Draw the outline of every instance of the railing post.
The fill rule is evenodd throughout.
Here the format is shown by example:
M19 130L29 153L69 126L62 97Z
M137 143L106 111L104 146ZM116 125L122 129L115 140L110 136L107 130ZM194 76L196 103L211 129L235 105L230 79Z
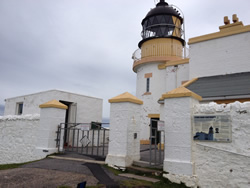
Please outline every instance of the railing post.
M61 123L60 126L60 136L59 141L60 139L59 144L59 152L64 152L64 138L65 128L65 124Z
M104 152L105 144L105 127L103 130L103 149L102 156L104 156Z

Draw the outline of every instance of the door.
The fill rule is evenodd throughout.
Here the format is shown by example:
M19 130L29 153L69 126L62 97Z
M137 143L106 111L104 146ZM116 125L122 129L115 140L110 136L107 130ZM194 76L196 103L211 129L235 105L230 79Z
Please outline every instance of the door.
M151 130L151 144L156 144L156 146L159 142L160 144L160 138L161 134L159 130L158 132L158 128L157 126L159 118L151 118L151 128L150 126Z
M68 118L68 122L66 123L76 123L77 111L77 103L72 103L69 105Z
M60 102L66 105L69 108L66 110L65 123L64 140L65 146L69 145L71 143L72 139L71 137L72 137L70 132L70 128L73 124L71 123L76 123L77 106L77 103L76 103L65 101L60 100L59 102Z

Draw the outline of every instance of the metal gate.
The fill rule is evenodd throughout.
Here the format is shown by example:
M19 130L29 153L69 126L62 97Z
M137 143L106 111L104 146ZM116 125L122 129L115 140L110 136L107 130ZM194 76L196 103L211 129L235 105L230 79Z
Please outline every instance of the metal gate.
M58 152L74 152L90 156L97 156L105 158L108 152L109 134L109 129L102 126L109 123L100 123L92 122L90 123L62 123L58 126L56 143L58 150Z
M150 124L150 144L149 148L150 154L149 162L150 166L159 167L160 167L163 165L164 155L164 146L165 136L164 132L161 128L160 123L162 123L163 122L155 119L151 119Z

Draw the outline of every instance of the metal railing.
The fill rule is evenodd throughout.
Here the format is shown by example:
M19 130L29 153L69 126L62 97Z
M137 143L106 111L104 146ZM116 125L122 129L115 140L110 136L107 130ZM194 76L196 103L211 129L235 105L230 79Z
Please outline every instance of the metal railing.
M149 151L150 149L150 155L149 162L150 166L159 166L163 165L164 155L164 140L165 142L164 136L164 132L160 131L159 132L157 126L153 126L153 124L157 124L159 120L157 120L151 119L150 126L150 146Z
M132 60L133 58L134 62L140 61L142 58L142 56L145 57L149 57L166 56L175 56L180 57L184 59L189 57L189 49L186 47L180 48L180 46L178 45L176 45L168 44L171 45L171 51L168 51L164 48L160 46L159 45L159 49L154 49L155 50L150 53L141 55L143 54L140 48L136 50L135 51L132 55ZM156 44L152 44L148 47L150 48L152 46ZM156 52L156 50L160 51L158 52Z
M62 123L58 126L56 144L58 148L58 152L63 152L67 151L74 152L81 154L95 156L100 156L104 157L106 156L108 152L109 136L109 129L102 126L109 123L97 123L91 122L93 123Z

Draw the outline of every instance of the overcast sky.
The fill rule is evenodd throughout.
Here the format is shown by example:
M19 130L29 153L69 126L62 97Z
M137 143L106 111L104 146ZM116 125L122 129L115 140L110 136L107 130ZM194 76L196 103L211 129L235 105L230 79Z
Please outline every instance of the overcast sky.
M108 99L127 91L135 95L136 85L136 75L132 70L132 54L137 48L138 43L141 39L140 35L141 31L141 22L151 8L155 7L154 0L42 0L0 0L0 105L4 105L4 99L22 95L34 93L47 90L55 89L102 98L104 100L103 105L103 113L104 117L109 117L109 106ZM246 25L250 25L250 15L249 10L250 4L250 0L190 0L186 1L180 0L169 0L168 3L176 5L184 12L186 33L186 41L190 38L218 31L218 27L223 24L223 17L228 16L232 20L231 15L236 13L241 21Z

